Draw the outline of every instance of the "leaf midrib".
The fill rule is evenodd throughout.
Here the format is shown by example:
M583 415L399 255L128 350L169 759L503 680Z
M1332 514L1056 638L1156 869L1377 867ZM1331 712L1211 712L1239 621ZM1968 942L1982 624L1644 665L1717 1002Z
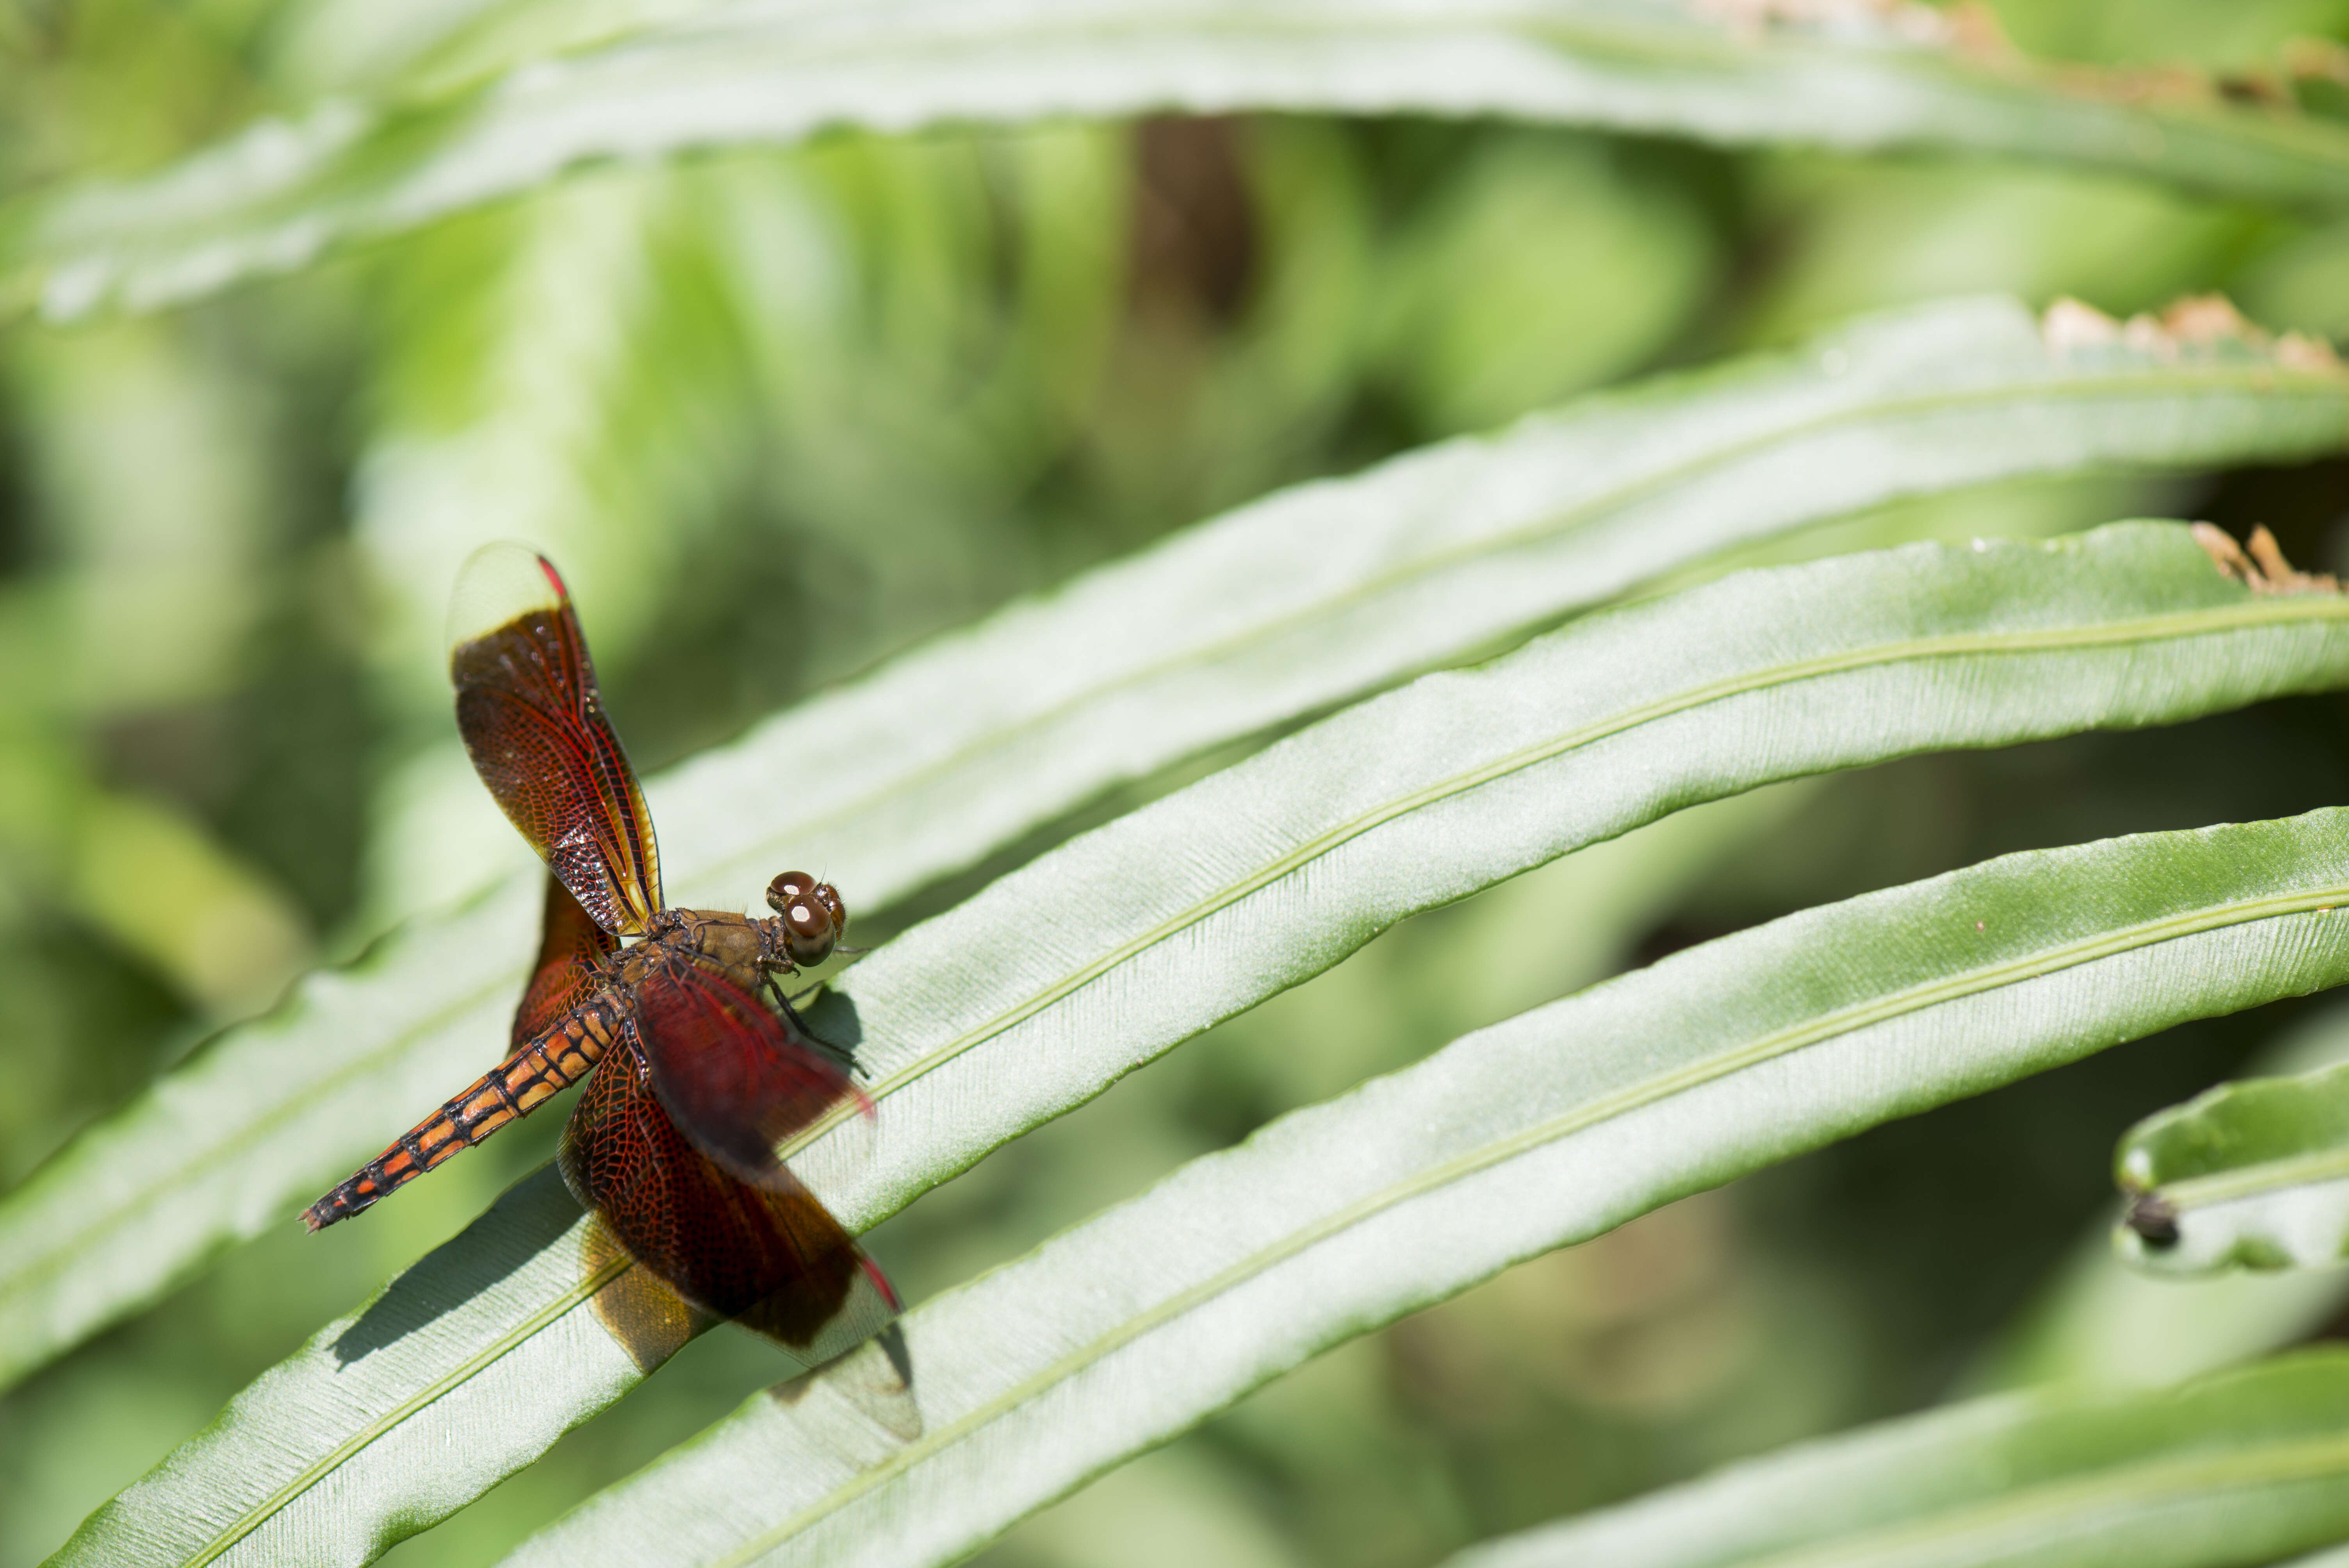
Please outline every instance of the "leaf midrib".
M2349 1177L2349 1147L2335 1147L2292 1157L2259 1162L2222 1172L2158 1184L2151 1190L2173 1205L2182 1219L2189 1210L2263 1195L2287 1188Z
M1726 698L1817 676L1896 663L1987 655L2030 655L2129 643L2176 640L2302 621L2349 620L2349 596L2309 594L2287 597L2249 598L2233 605L2093 625L1992 633L1967 633L1874 645L1729 676L1618 713L1395 799L1326 830L1257 872L1164 920L1019 1003L876 1081L867 1094L875 1105L977 1046L1032 1017L1142 953L1394 818L1648 722ZM835 1107L781 1146L785 1158L858 1111L856 1104Z
M1127 1320L978 1408L919 1438L878 1465L861 1471L811 1506L711 1564L709 1568L740 1568L829 1514L1032 1400L1154 1330L1380 1212L1473 1176L1573 1134L1828 1039L1948 1003L2199 933L2316 910L2349 898L2349 882L2338 886L2221 903L2025 954L1835 1010L1608 1094L1425 1170L1333 1212ZM2340 1439L2344 1463L2349 1463L2349 1439Z
M527 1341L532 1336L584 1303L635 1264L626 1253L619 1253L593 1270L507 1332L324 1455L242 1515L186 1562L184 1568L203 1568L338 1467L342 1462Z
M805 839L930 785L980 756L1005 749L1112 694L1132 691L1190 665L1214 664L1254 645L1266 644L1467 562L1532 546L1768 449L1837 431L1973 407L2051 401L2159 400L2218 393L2257 393L2260 402L2349 403L2349 377L2294 370L2271 365L2167 366L1900 396L1829 411L1720 445L1522 525L1413 562L1355 584L1344 593L1119 676L958 748L840 807L793 823L788 831L711 861L679 878L688 882L720 877L736 867L775 858L791 838Z
M2142 1516L2151 1506L2189 1496L2284 1484L2349 1471L2349 1436L2333 1435L2117 1465L2091 1474L2040 1483L2006 1495L1860 1532L1843 1541L1776 1553L1752 1562L1751 1568L1891 1568L1980 1560L1948 1555L1952 1545L1963 1546L1969 1537L1992 1546L2000 1535L2073 1516L2073 1529L2116 1511Z

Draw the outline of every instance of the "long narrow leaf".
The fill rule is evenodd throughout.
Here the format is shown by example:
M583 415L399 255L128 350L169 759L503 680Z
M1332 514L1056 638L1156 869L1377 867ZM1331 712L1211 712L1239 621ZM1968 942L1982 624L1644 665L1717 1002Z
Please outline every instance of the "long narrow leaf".
M1591 402L1488 438L1445 443L1347 480L1285 490L932 645L651 785L672 896L692 905L746 907L778 868L821 865L864 913L975 860L1117 782L1447 660L1729 547L1897 497L2025 474L2292 459L2349 443L2349 375L2319 357L2226 331L2168 335L2142 323L2125 340L2075 310L2042 327L2013 302L1982 299L1889 315L1826 335L1802 350ZM274 1016L231 1032L124 1111L96 1126L0 1204L0 1387L169 1287L219 1249L281 1222L470 1077L497 1047L533 939L535 888L523 882L396 934L358 967L309 979Z
M2159 1394L2116 1397L2061 1393L1990 1398L1858 1431L1744 1464L1617 1509L1475 1548L1451 1560L1456 1568L1545 1568L1604 1563L1612 1568L1720 1568L1748 1563L1795 1568L1868 1563L1873 1568L2068 1568L2123 1563L2134 1568L2231 1568L2349 1536L2349 1355L2325 1349L2279 1358Z
M1943 16L1924 7L1841 7L1824 26L1648 0L1258 0L1243 7L1222 0L864 0L861 4L714 6L553 59L528 60L480 88L421 106L380 108L336 99L294 122L268 122L141 183L73 191L16 220L22 237L0 261L0 301L35 298L61 317L116 301L138 308L188 298L249 273L301 267L339 240L388 233L541 185L580 163L719 146L787 144L840 126L895 132L945 122L1019 122L1056 116L1257 109L1503 116L1744 142L1792 141L1853 149L1935 145L2133 171L2225 196L2333 207L2349 199L2349 130L2286 112L2225 106L2216 93L2033 68L2017 58L1968 57Z
M2184 529L2130 523L2051 545L1920 546L1741 576L1579 623L1481 669L1433 676L1346 712L1051 852L888 945L847 974L819 1022L834 1037L860 1043L877 1117L870 1130L821 1124L785 1150L843 1221L863 1229L1024 1130L1072 1107L1182 1039L1326 968L1389 924L1687 805L1785 778L1941 747L1997 744L2090 727L2155 723L2280 693L2349 682L2349 597L2260 594L2220 574ZM92 1519L67 1560L114 1561L127 1542L171 1541L175 1558L238 1548L257 1562L297 1541L308 1563L358 1561L533 1457L542 1432L583 1418L613 1397L614 1356L569 1378L520 1350L540 1333L574 1322L592 1284L528 1269L498 1281L491 1315L519 1326L485 1341L422 1335L380 1346L363 1398L340 1377L349 1324L335 1326L252 1388L217 1428ZM483 1243L468 1233L390 1287L421 1300L471 1300ZM584 1242L549 1224L541 1253L575 1260ZM514 1414L476 1424L441 1409L460 1388L464 1407Z
M2319 1266L2349 1259L2349 1066L2336 1066L2302 1075L2227 1083L2137 1125L2122 1140L2116 1160L2120 1181L2133 1199L2125 1222L2116 1227L2116 1243L2132 1263L2164 1273L2201 1273L2240 1266L2266 1269Z
M878 1350L826 1373L791 1402L758 1395L725 1423L558 1523L519 1555L525 1563L916 1565L951 1562L1021 1516L1340 1340L1445 1297L1516 1261L1600 1233L1670 1201L1886 1120L1992 1088L2168 1026L2349 980L2349 923L2325 912L2349 895L2349 810L2285 821L2145 836L2012 858L1800 914L1706 945L1464 1038L1418 1066L1275 1123L1237 1150L1195 1161L1153 1191L916 1311L903 1324L919 1436L855 1423ZM2332 1520L2349 1534L2349 1418L2330 1404L2325 1447ZM1527 1562L1731 1562L1726 1556L1637 1557L1602 1535ZM2329 1540L2303 1525L2271 1551Z

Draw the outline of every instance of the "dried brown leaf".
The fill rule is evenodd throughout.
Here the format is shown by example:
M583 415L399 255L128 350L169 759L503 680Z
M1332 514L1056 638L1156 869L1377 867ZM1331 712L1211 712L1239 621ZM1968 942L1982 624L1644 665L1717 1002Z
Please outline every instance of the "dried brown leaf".
M2263 524L2254 528L2247 542L2249 554L2226 531L2206 521L2192 524L2191 533L2223 575L2243 583L2256 593L2284 595L2341 593L2340 582L2332 575L2302 572L2292 566L2271 533Z

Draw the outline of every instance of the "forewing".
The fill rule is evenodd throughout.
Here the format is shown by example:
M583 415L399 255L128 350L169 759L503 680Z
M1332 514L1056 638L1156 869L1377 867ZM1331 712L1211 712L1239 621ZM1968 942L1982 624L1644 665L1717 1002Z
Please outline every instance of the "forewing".
M695 1305L768 1335L814 1366L870 1337L896 1315L898 1305L885 1280L832 1215L785 1172L770 1187L750 1187L700 1153L674 1126L633 1060L616 1051L595 1073L565 1129L559 1157L564 1177L582 1202L593 1206L629 1253Z
M636 988L636 1031L649 1066L651 1088L677 1127L699 1149L740 1180L763 1186L789 1180L774 1153L775 1146L853 1092L846 1072L802 1035L796 1025L779 1016L730 979L680 956L650 973Z
M615 934L640 934L662 903L653 823L632 769L605 717L586 646L562 581L548 562L519 545L500 543L475 552L460 574L450 617L450 665L459 728L478 773L506 814L597 924Z
M512 1026L510 1050L523 1047L594 994L596 986L596 969L601 960L618 949L618 941L589 917L562 882L550 874L547 883L542 946Z

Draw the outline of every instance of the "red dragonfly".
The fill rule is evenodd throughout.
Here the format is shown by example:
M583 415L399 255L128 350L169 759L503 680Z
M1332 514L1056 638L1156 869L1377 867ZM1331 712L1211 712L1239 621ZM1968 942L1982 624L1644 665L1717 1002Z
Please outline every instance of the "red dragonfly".
M653 824L635 775L605 718L583 635L561 577L543 557L514 544L491 544L460 572L450 615L450 656L459 729L481 780L550 869L543 944L515 1018L506 1058L306 1211L311 1231L352 1216L592 1073L562 1137L559 1163L566 1182L631 1253L691 1305L771 1336L812 1364L845 1350L882 1328L899 1308L887 1279L776 1157L775 1145L854 1092L845 1072L808 1037L776 981L832 954L847 920L836 890L798 872L776 876L766 892L771 918L664 906Z

